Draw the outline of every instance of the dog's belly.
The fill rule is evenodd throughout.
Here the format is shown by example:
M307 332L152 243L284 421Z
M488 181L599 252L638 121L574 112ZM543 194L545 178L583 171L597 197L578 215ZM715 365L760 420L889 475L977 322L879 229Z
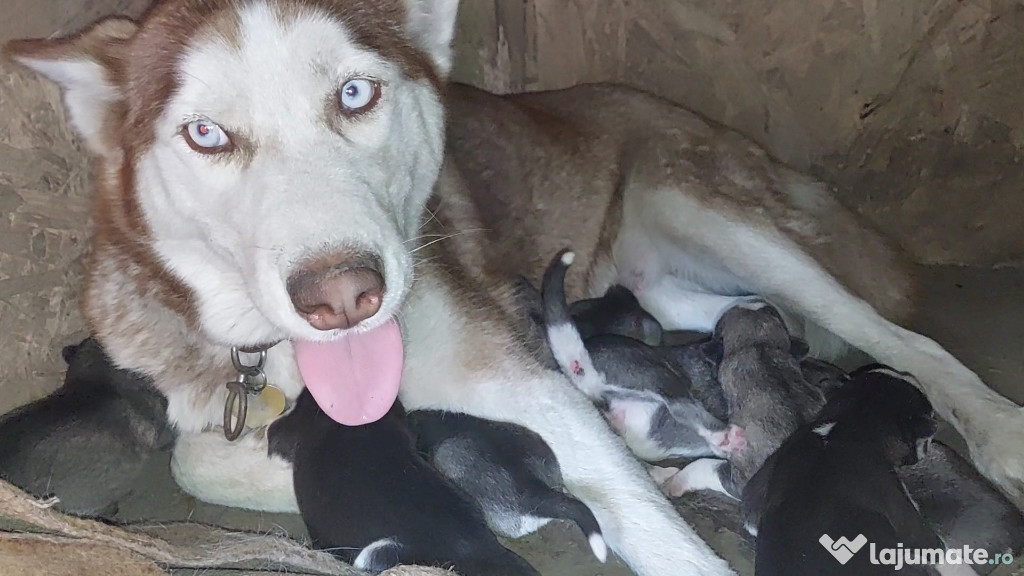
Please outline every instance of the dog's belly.
M492 277L523 273L535 281L556 251L571 246L578 260L566 280L567 294L571 299L598 293L612 283L651 285L665 273L689 282L695 290L732 296L750 293L757 286L722 266L707 247L659 235L643 212L653 210L678 216L681 223L699 213L711 213L754 230L780 237L818 263L849 289L891 318L907 312L909 283L896 253L877 235L836 202L825 185L776 163L758 146L741 135L655 97L626 88L601 85L582 86L561 91L501 97L456 84L449 92L448 160L464 186L441 186L440 194L458 196L457 202L473 208L454 215L454 228L465 231L458 241L473 244L481 254L477 266ZM706 227L698 236L712 243L730 242Z

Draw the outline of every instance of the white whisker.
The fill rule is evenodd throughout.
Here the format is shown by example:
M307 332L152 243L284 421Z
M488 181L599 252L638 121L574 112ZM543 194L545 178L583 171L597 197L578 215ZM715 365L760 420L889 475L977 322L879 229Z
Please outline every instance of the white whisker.
M446 235L444 235L423 245L417 247L411 250L410 253L415 253L420 250L421 250L441 241L472 232L481 232L486 230L482 228L477 229L469 229Z

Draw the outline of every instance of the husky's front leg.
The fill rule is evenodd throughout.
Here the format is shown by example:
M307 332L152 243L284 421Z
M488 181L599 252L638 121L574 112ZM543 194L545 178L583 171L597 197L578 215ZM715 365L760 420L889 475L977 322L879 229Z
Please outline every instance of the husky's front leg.
M175 480L184 491L205 502L226 506L269 512L298 513L298 507L293 488L291 464L279 457L269 455L265 429L251 431L232 442L226 439L221 428L203 432L189 432L180 434L175 445L171 462L171 471Z
M420 285L424 289L408 305L402 319L406 341L406 367L400 396L407 409L430 408L463 412L483 418L519 424L540 434L557 456L568 490L592 509L611 548L640 576L716 576L734 573L681 518L618 437L614 435L593 405L558 372L546 370L522 354L503 328L482 315L470 321L452 296L438 285L428 286Z

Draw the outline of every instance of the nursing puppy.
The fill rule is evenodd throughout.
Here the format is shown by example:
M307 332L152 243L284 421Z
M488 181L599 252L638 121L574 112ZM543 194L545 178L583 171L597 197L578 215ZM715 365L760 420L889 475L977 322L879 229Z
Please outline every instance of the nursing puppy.
M80 516L112 516L116 511L118 502L130 493L132 485L150 455L171 445L175 437L167 422L167 401L152 385L151 380L129 371L117 369L97 342L90 337L77 345L64 347L62 353L68 367L63 386L50 395L0 417L0 477L38 497L55 496L59 501L56 505L61 511Z
M915 464L898 468L897 473L921 514L949 548L961 548L967 544L973 549L984 549L991 553L1013 552L1017 557L1024 548L1024 515L976 471L973 466L944 443L933 441L925 457ZM974 568L981 575L996 569L996 565L979 565Z
M662 344L663 331L660 324L652 315L642 308L635 296L630 290L621 285L613 285L606 290L603 296L577 300L568 305L568 311L583 340L598 335L612 334L632 338L653 346ZM545 341L544 314L541 291L525 276L518 276L513 287L519 307L526 315L530 322L529 332L538 336L540 340Z
M718 380L718 372L722 359L722 342L714 339L713 333L701 333L691 332L685 337L686 343L661 346L659 349L673 367L690 381L693 395L717 418L724 421L729 421L729 407L721 385ZM808 383L825 393L845 382L846 373L831 363L806 356L808 349L806 342L794 337L791 341L791 351L795 357L800 358L800 369ZM674 333L666 333L666 339L680 340Z
M805 380L799 360L793 354L793 343L781 315L766 302L749 302L736 305L725 312L716 324L715 339L721 346L722 359L718 369L718 379L728 406L730 424L743 428L746 445L744 450L731 452L727 460L702 459L691 463L663 483L663 490L672 497L697 489L710 489L722 492L738 499L746 482L775 450L801 425L812 420L825 401L822 391Z
M542 288L545 327L552 353L561 369L580 390L602 407L613 429L621 435L631 450L641 459L650 461L707 455L720 455L743 448L742 432L714 417L693 395L689 382L671 366L658 350L637 340L613 334L602 334L583 340L569 313L564 290L565 275L574 258L574 252L562 251L552 261L543 277Z
M925 453L938 424L930 403L912 383L911 376L883 367L871 367L852 375L852 381L833 395L816 420L801 427L751 480L743 495L743 506L750 525L757 534L755 576L792 576L830 574L868 575L893 573L893 567L869 564L869 555L861 551L843 565L823 546L841 538L860 539L860 535L878 548L943 549L947 547L922 518L895 469L916 463ZM913 565L904 567L899 573L916 575L933 574L929 569ZM946 566L939 573L974 573L965 567Z
M516 538L529 534L553 519L573 521L584 532L595 556L603 563L607 557L607 548L597 521L587 505L565 493L561 474L556 457L541 437L523 427L502 422L494 422L462 414L433 411L416 411L408 414L409 425L416 438L417 447L440 472L472 498L481 509L490 528L500 535Z
M401 403L396 403L380 421L353 427L339 424L322 412L308 390L300 396L292 412L271 424L267 432L270 452L292 463L296 501L314 546L331 552L358 568L377 574L402 563L452 567L462 576L540 576L525 560L500 545L475 505L417 454Z

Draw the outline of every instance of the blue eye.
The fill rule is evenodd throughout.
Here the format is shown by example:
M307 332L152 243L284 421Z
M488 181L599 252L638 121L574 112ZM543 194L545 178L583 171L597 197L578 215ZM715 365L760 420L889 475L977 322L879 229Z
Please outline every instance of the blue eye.
M190 122L186 127L185 133L187 141L193 149L202 152L212 152L219 151L228 146L231 142L226 133L220 126L208 120L201 119Z
M369 110L375 105L380 95L380 86L378 82L363 78L355 78L348 81L342 86L339 96L341 106L343 111L348 112L364 112Z

